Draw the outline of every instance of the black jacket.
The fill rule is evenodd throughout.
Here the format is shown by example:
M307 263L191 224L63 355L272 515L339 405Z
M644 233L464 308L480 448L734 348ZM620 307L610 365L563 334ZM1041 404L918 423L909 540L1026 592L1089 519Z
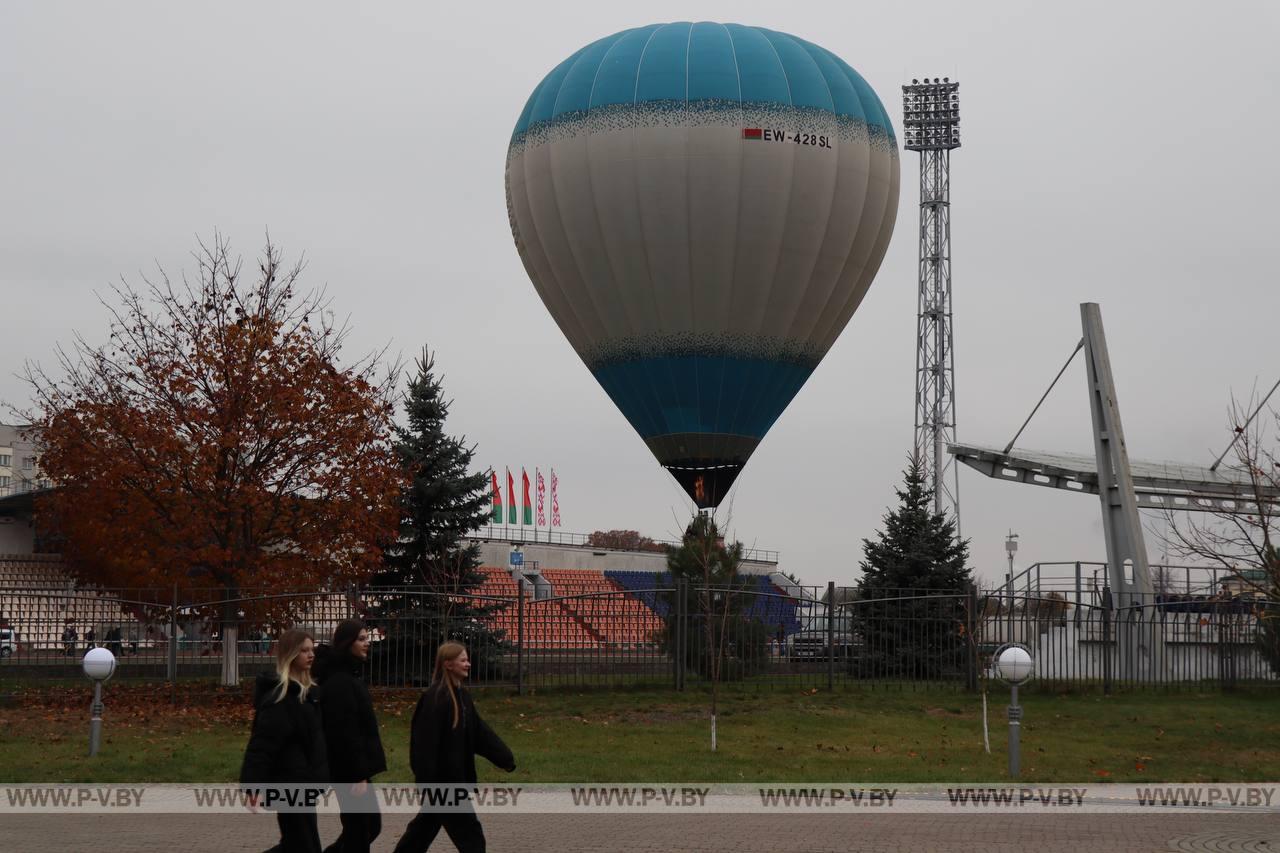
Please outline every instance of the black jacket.
M322 686L320 700L331 780L342 782L355 782L367 780L387 769L377 721L369 691L359 676L361 662L351 654L330 653L318 656L312 673Z
M250 739L244 757L240 778L242 783L285 782L323 782L329 779L325 741L317 699L318 689L313 687L304 701L299 701L300 685L291 681L286 696L279 702L273 701L278 679L273 675L260 675L255 683L254 700L256 710Z
M453 728L453 707L447 687L438 682L432 684L419 699L412 722L410 740L410 762L416 781L420 783L436 783L477 782L475 755L480 755L499 767L510 772L516 768L512 752L496 733L482 720L468 692L462 687L457 688L460 716L458 727Z

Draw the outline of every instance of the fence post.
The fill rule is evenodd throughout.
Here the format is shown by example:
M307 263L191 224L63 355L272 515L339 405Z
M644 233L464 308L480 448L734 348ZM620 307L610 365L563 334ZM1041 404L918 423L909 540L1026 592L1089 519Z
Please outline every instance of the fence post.
M966 619L967 623L965 627L968 653L967 680L967 690L976 692L978 684L978 646L977 629L978 621L977 610L979 602L976 584L970 583L967 592Z
M687 646L688 622L687 593L687 579L682 577L677 579L676 587L677 591L676 610L676 659L675 663L676 671L676 689L683 692L686 686Z
M684 691L687 687L688 666L690 654L689 647L689 636L693 618L688 607L690 595L688 578L681 578L680 614L680 655L679 659L680 683L680 690Z
M1002 641L1006 643L1013 641L1014 620L1013 616L1014 610L1014 582L1012 573L1006 573L1005 594L1006 607L1005 608L1005 635Z
M171 703L176 705L177 657L177 645L178 641L177 630L178 588L176 582L172 589L172 596L169 614L169 639L167 651L167 677L170 683Z
M671 655L671 670L673 690L677 691L681 690L681 682L680 661L682 657L680 605L683 593L681 579L673 578L674 589L667 616L668 620L668 633ZM655 602L659 600L662 593L655 591L654 596Z
M517 627L516 682L517 695L523 695L523 679L525 636L524 577L517 582Z
M1077 560L1075 563L1075 610L1074 621L1078 629L1081 620L1082 602L1082 586L1081 563Z
M1112 630L1112 596L1109 586L1104 586L1102 594L1103 648L1103 678L1104 695L1110 695L1112 688L1112 657L1111 652Z
M1214 601L1214 617L1217 624L1217 639L1220 679L1223 691L1231 691L1235 686L1234 657L1229 628L1227 622L1230 615L1230 601Z
M835 617L836 609L835 590L835 581L828 581L827 634L826 650L827 656L827 689L831 691L834 687L836 653L835 646Z

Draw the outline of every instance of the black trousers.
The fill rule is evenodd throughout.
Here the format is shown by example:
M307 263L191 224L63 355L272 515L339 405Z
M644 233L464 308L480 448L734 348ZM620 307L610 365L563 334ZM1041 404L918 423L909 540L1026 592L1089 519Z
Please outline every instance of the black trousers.
M271 850L278 850L282 853L322 853L316 814L311 812L277 813L276 817L281 835L281 843Z
M371 844L380 834L382 825L375 792L371 784L364 795L358 796L348 793L350 783L338 783L334 786L338 792L341 813L340 818L342 829L340 836L332 844L325 848L324 853L369 853Z
M486 842L481 825L474 812L441 813L423 810L411 820L393 853L426 853L442 827L460 853L486 853Z

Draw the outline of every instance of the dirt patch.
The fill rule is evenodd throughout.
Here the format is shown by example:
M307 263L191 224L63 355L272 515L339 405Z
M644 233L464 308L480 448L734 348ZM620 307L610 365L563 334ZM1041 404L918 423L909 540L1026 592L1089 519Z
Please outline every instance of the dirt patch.
M697 718L706 716L706 709L644 709L646 710L627 711L609 715L608 719L611 724L635 725L639 726L658 725L669 723L682 722Z

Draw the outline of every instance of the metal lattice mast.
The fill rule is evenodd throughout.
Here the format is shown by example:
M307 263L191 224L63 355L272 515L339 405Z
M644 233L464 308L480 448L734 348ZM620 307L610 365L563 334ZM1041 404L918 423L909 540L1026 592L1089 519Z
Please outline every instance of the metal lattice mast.
M934 79L903 86L905 148L920 153L920 213L914 454L923 466L927 482L933 490L936 512L949 512L955 520L958 537L960 524L958 470L954 460L946 451L947 444L956 442L956 428L950 235L950 151L960 146L959 127L958 82Z

